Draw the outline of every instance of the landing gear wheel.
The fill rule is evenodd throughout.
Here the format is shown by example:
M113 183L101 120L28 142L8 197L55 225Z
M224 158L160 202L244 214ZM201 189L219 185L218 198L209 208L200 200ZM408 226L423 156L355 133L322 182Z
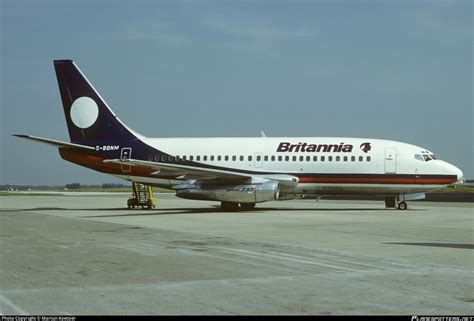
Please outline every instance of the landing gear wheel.
M221 209L227 211L237 211L239 208L239 203L229 202L221 202Z
M256 203L241 203L240 206L241 204L241 209L244 210L253 210L255 207Z
M403 202L398 203L398 209L401 210L406 210L407 208L407 203L405 201L401 201Z

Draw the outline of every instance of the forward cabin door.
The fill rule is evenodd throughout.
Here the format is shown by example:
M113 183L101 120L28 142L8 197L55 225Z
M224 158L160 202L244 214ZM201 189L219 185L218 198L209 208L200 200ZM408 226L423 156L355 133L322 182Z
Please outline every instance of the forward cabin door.
M395 174L397 165L396 162L397 155L396 152L396 148L388 147L385 150L385 173L390 174Z

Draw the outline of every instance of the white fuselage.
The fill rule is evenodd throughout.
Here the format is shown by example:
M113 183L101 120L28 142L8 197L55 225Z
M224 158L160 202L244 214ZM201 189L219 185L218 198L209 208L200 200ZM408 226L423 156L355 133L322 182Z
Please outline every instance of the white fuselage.
M207 166L236 171L253 173L257 175L276 174L292 175L299 178L298 185L287 188L283 187L280 193L300 195L309 194L371 194L386 195L415 193L433 190L454 182L462 176L461 171L449 163L431 158L433 154L422 147L394 141L363 138L352 138L290 137L266 138L162 138L156 139L142 138L146 144L167 154ZM123 178L164 187L172 187L181 182L174 179L170 180L157 177L138 178L125 175L118 175ZM148 155L149 161L161 161L158 155ZM414 155L431 155L428 161ZM369 144L370 149L363 151L363 144ZM455 177L451 181L446 177L450 175ZM325 146L335 145L331 148Z

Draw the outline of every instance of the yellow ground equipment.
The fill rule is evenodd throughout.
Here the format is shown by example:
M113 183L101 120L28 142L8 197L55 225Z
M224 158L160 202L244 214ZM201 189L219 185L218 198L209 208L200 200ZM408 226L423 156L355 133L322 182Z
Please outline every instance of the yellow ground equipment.
M132 189L133 187L133 196L128 199L127 204L129 209L141 206L142 210L145 207L149 209L155 208L156 202L157 204L156 198L153 197L153 192L152 187L142 184L133 182Z

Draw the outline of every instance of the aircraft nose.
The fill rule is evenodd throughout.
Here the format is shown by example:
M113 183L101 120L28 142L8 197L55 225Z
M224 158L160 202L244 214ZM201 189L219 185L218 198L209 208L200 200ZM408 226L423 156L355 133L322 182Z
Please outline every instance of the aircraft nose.
M457 167L451 164L449 164L449 170L454 176L455 174L457 178L457 182L461 181L463 178L463 172Z
M461 181L463 178L463 172L458 168L454 166L452 166L456 169L455 170L457 177L457 182Z

